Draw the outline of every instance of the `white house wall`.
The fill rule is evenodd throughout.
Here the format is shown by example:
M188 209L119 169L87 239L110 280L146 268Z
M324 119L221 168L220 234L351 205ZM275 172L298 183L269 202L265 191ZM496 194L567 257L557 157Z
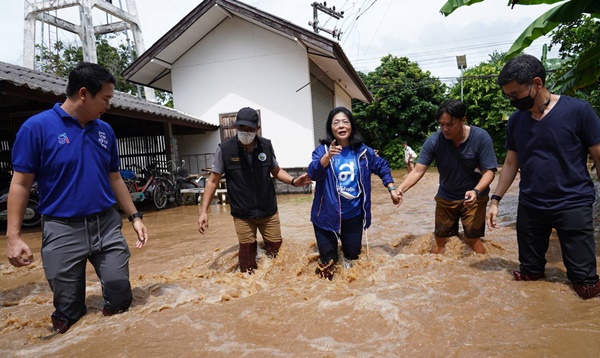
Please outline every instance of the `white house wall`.
M312 111L308 64L306 49L299 43L237 17L233 17L225 20L173 64L172 71L173 91L175 108L194 115L209 123L219 124L219 114L233 112L247 106L260 110L263 136L272 140L281 167L306 167L310 161L313 144ZM212 153L220 141L219 131L204 135L178 137L180 155Z
M335 83L334 97L335 107L339 107L342 106L352 110L352 100L351 96L338 85L338 83Z

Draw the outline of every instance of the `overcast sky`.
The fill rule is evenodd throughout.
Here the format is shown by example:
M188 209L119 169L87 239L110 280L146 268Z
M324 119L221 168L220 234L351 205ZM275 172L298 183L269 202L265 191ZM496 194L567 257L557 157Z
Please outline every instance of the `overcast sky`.
M358 71L369 72L379 65L381 57L386 55L405 56L448 84L460 75L456 62L456 55L466 55L469 67L486 60L493 51L506 51L525 27L551 7L546 5L526 6L517 6L512 10L507 6L508 0L487 0L469 7L461 8L446 18L438 12L446 0L327 0L327 7L335 6L337 11L344 11L344 19L336 20L319 12L319 20L323 27L331 29L336 28L342 31L340 42L347 56ZM136 3L146 48L149 47L199 4L200 0L137 0ZM22 66L24 0L3 0L0 15L0 60ZM313 15L312 0L247 0L243 2L308 29L313 30L308 24ZM79 23L75 7L59 11L57 15L74 23ZM545 39L535 42L526 52L539 57ZM69 43L77 41L76 36L61 30L57 33L60 40ZM94 25L107 23L106 14L94 12ZM113 5L126 7L126 0L113 0ZM331 38L329 34L321 32L323 36Z

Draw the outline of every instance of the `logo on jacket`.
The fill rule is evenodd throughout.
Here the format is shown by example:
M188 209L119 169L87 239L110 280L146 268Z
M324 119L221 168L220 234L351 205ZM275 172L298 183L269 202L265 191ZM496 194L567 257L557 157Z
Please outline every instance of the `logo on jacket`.
M69 144L70 142L66 133L63 133L58 136L58 143L62 145L63 144Z
M258 155L258 159L262 162L263 162L267 159L267 155L263 152L262 152Z

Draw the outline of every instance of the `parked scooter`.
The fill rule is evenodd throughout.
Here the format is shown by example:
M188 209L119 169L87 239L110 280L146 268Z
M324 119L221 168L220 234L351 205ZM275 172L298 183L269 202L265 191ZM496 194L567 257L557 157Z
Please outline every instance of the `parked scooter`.
M175 168L174 172L175 174L175 201L178 206L183 205L189 202L194 204L198 202L199 192L191 195L185 195L181 193L181 189L191 189L200 188L200 186L197 182L195 177L189 175L189 170L185 166L185 160L181 160L181 165Z
M38 192L37 187L37 183L34 183L31 190L28 202L23 219L22 223L22 227L34 227L40 225L41 221L41 215L37 210L39 203ZM6 223L8 215L7 205L8 197L8 191L0 196L0 222Z

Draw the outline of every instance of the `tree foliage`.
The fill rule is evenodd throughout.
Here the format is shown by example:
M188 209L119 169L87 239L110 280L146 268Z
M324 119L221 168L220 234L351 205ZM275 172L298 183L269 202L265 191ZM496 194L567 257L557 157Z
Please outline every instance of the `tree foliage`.
M549 33L560 25L574 22L586 15L596 18L600 18L600 0L510 0L508 5L531 5L560 3L539 17L530 24L516 40L505 56L509 59L519 54L536 39ZM597 41L584 51L579 53L569 69L560 77L556 79L555 91L559 93L573 94L577 90L598 82L600 74L600 43ZM443 15L447 16L460 7L473 5L484 0L448 0L440 10Z
M115 42L116 35L110 34L96 37L96 50L98 63L108 69L116 77L116 82L115 89L122 92L138 96L138 87L123 78L122 73L134 59L136 55L135 51L132 53L127 45L121 42L115 47L111 43ZM41 71L54 74L61 77L67 77L79 62L83 61L83 48L73 43L67 44L61 41L57 41L52 48L36 46L40 49L40 53L36 57L36 61ZM165 106L173 107L172 96L169 92L156 91L157 100ZM140 95L144 98L144 92L140 90Z
M403 157L402 141L407 141L411 147L418 149L430 133L434 132L437 124L433 119L439 104L443 101L446 87L439 79L432 77L429 71L422 71L417 64L404 57L395 57L390 54L381 59L381 64L373 71L367 74L360 74L367 87L373 95L374 100L369 104L357 101L353 103L353 110L361 133L369 145L376 149L389 161L391 166L395 168L405 165Z
M463 74L463 100L467 106L467 123L483 128L489 133L492 138L495 151L499 161L503 163L505 155L506 125L508 118L514 109L507 100L503 98L501 88L497 83L497 77L504 63L504 54L495 52L490 57L490 59L466 70ZM460 81L450 88L449 93L449 98L460 98L461 86Z
M600 20L589 16L585 16L573 22L559 25L552 33L551 40L550 49L557 47L561 65L556 67L554 72L551 76L551 82L558 78L564 77L567 72L575 65L581 53L586 53L595 46L600 38ZM585 100L591 103L598 113L600 113L600 81L578 90L575 94L577 97Z

